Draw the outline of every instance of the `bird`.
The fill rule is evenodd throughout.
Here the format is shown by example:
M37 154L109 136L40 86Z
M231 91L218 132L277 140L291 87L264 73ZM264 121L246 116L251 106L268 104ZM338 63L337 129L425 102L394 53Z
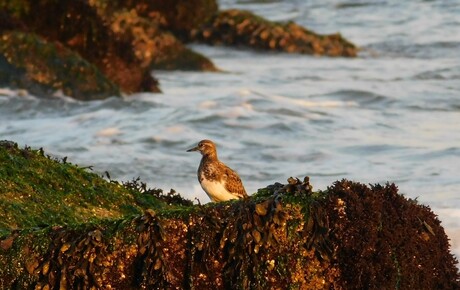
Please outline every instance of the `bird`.
M219 160L217 154L216 146L214 142L205 139L200 141L196 147L187 150L187 152L199 151L201 153L202 157L197 173L198 180L202 188L213 202L227 201L233 199L240 199L247 198L248 196L241 180L238 174Z

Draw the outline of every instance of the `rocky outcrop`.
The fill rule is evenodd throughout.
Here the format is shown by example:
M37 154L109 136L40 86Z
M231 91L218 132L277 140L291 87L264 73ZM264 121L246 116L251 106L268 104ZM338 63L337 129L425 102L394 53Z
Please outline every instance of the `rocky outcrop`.
M2 84L25 88L35 94L46 95L51 91L59 89L69 96L84 100L95 99L110 95L119 95L119 91L126 93L141 91L160 92L159 85L150 73L150 69L168 69L217 71L217 69L209 59L189 49L168 30L178 32L190 29L206 19L205 14L212 15L217 9L216 1L159 1L154 3L150 1L106 1L102 0L61 2L45 1L15 0L17 1L0 1L0 33L23 33L24 37L30 38L37 37L44 43L51 46L56 45L75 52L74 55L92 64L97 71L98 76L104 76L115 90L110 90L103 84L90 90L84 87L84 83L76 83L72 86L64 86L72 72L66 73L64 66L60 73L54 75L54 81L34 78L29 70L23 70L24 64L18 61L19 54L13 56L14 46L7 54L0 52L1 66ZM28 56L42 59L42 64L67 62L61 55L35 54L43 51L31 50ZM88 80L92 83L100 84L99 80L82 68L79 78ZM49 68L44 66L44 70L55 70L57 67ZM2 43L7 46L12 44L9 42Z
M345 180L335 183L325 191L314 192L308 178L303 181L290 177L287 184L276 183L260 190L249 199L196 206L172 192L165 196L137 181L121 184L106 181L63 160L57 161L46 157L42 150L20 149L12 142L1 142L0 147L0 214L9 216L8 222L1 224L3 236L0 240L0 279L4 288L56 289L60 288L177 289L283 289L456 289L460 286L460 276L455 259L449 251L448 240L439 221L430 209L400 195L393 184L368 186ZM52 221L45 213L37 218L39 212L55 208L31 205L40 202L43 194L51 196L53 192L77 209L89 206L88 211L62 209L61 219ZM17 203L28 201L28 207L22 209ZM48 174L40 175L42 166L47 168ZM141 207L145 209L144 214L136 214ZM13 229L8 225L22 225ZM85 221L85 212L89 218Z
M210 60L188 48L172 33L162 28L160 24L151 20L151 19L139 16L136 10L121 10L107 16L110 22L110 28L118 38L124 39L131 44L136 60L142 68L164 70L218 71Z
M141 16L147 17L160 24L163 29L170 31L181 39L186 40L189 36L190 31L197 28L206 23L218 13L218 6L216 0L195 0L191 1L177 0L161 0L157 1L143 0L138 1L134 1L136 4L135 8Z
M17 29L23 28L27 32L32 32L42 37L49 42L59 42L64 46L77 52L89 62L95 65L101 72L124 92L147 91L159 92L158 83L150 74L150 70L141 67L136 63L130 43L116 38L114 34L107 26L87 1L75 1L65 2L18 0L7 6L6 14L9 24Z
M356 56L357 48L338 34L325 36L316 34L291 22L286 24L270 22L249 12L233 10L219 12L216 0L131 1L83 0L62 2L51 0L44 1L16 0L12 1L0 0L0 37L4 35L0 55L0 85L25 88L36 94L48 95L50 90L62 90L65 94L78 99L89 100L108 96L141 91L160 92L158 81L151 74L151 69L219 71L210 60L186 47L184 43L192 41L210 44L223 44L231 46L241 46L263 50L333 56ZM66 51L65 55L59 54L48 54L41 50L30 50L30 57L40 58L47 77L37 78L37 74L24 67L24 62L19 61L20 53L15 54L11 42L7 40L15 33L21 33L23 39L35 38L52 51L54 46ZM66 67L58 71L57 66L47 67L50 63L70 65L68 55L73 52L72 58L83 67L75 82L70 85L69 80L75 76L75 71L65 72ZM87 68L93 64L92 70ZM84 81L88 81L87 87Z
M193 30L191 35L193 40L210 44L217 45L240 46L254 48L260 50L280 51L290 53L297 53L319 55L352 57L356 56L358 51L357 47L345 39L340 34L326 35L320 35L306 29L292 22L284 23L278 23L269 21L250 12L235 10L221 11L210 21L197 29Z
M120 93L117 85L110 80L93 65L80 56L79 54L65 47L60 42L50 42L35 34L16 31L9 31L3 33L0 37L0 85L15 88L27 88L29 92L38 96L48 96L59 90L66 95L81 100L89 100L100 99L112 96L118 96Z

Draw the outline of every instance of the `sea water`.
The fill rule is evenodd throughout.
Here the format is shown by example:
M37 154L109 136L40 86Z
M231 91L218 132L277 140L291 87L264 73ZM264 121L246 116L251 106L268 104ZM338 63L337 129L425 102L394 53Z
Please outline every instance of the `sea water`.
M249 10L275 21L295 21L317 32L326 34L338 32L362 48L358 58L336 58L269 53L239 48L211 47L196 44L190 47L212 59L223 72L215 73L153 71L161 83L162 94L141 93L101 101L83 102L73 100L58 93L45 99L5 88L0 89L0 138L16 141L22 146L43 147L46 152L83 166L93 166L94 172L102 173L108 171L113 179L124 181L139 177L151 187L173 188L188 198L210 201L199 186L196 175L200 154L184 152L206 137L217 142L220 159L239 172L249 193L275 182L284 182L291 176L302 178L308 174L315 189L325 189L335 181L345 178L367 184L395 182L403 194L431 207L439 217L451 240L453 252L460 257L460 52L460 1L275 1L244 1L226 0L220 2L221 9L235 8Z

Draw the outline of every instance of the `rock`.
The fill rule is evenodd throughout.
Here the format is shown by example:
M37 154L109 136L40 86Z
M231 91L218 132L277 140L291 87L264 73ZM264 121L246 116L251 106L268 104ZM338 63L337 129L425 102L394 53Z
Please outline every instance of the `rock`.
M321 203L322 210L327 213L331 245L336 248L334 265L338 266L341 274L340 281L345 288L370 289L382 288L389 289L458 289L460 285L460 277L457 266L458 262L450 252L449 240L438 218L429 208L399 194L396 185L390 184L383 186L378 184L369 186L354 182L344 180L335 183L327 189L328 194Z
M140 214L147 207L158 207L169 200L162 200L155 197L159 195L160 191L149 190L142 184L136 181L129 182L124 185L106 180L94 173L89 172L89 168L82 168L67 162L67 156L61 160L45 155L42 149L34 150L28 147L20 148L16 143L9 141L0 141L0 234L18 229L41 227L51 225L79 224L100 219L116 219L127 215ZM181 200L171 193L171 198L177 202Z
M160 27L161 25L148 18L139 16L135 10L125 11L121 10L112 14L109 18L111 23L110 28L118 38L124 39L131 44L135 56L141 67L150 69L171 70L215 71L218 70L209 59L189 49L170 32Z
M158 0L154 1L146 0L135 1L136 5L135 8L140 15L147 16L151 19L158 22L162 28L171 31L182 40L188 39L190 31L199 27L210 20L218 11L217 0L192 0L188 1L180 0Z
M39 36L32 33L26 33L15 31L9 31L0 35L0 85L9 87L26 89L31 93L40 96L48 96L53 94L56 90L61 90L64 94L80 100L89 100L100 99L112 96L119 96L120 92L117 86L103 75L95 66L83 59L80 55L56 42L49 42Z
M94 8L86 1L80 1L60 2L58 6L52 1L42 1L18 0L6 5L8 12L5 16L10 20L3 20L8 28L23 29L34 32L50 42L58 42L70 49L76 51L85 59L96 66L106 77L119 86L122 91L127 93L143 91L159 92L158 82L152 77L148 68L140 66L135 57L130 43L116 37L106 24L99 16Z
M220 44L251 47L255 49L308 54L335 56L356 56L357 48L339 34L329 35L318 35L292 22L283 24L269 21L249 12L234 10L218 12L217 2L213 0L162 0L152 1L148 0L128 1L88 0L60 2L58 6L54 1L9 0L0 0L0 35L10 38L9 34L21 32L36 37L44 45L55 46L57 51L65 51L67 57L73 52L73 59L84 67L73 84L70 77L76 77L76 71L65 73L64 68L56 73L58 62L63 61L70 66L68 58L64 61L61 54L56 54L56 63L51 68L45 60L48 56L44 50L32 50L36 58L44 60L40 63L46 73L41 74L29 67L25 67L18 58L0 56L0 81L6 86L25 88L37 95L49 95L52 90L60 89L67 95L84 100L103 98L112 95L118 95L120 91L127 94L141 91L160 92L158 81L151 74L151 69L181 70L218 71L210 59L184 46L184 42L197 41L212 44ZM10 43L3 41L3 51L8 50L11 57L13 48L5 47ZM87 81L88 87L84 86Z
M220 12L210 21L204 24L199 28L192 31L191 36L192 40L214 45L243 46L262 50L283 51L281 52L334 56L353 57L357 55L357 47L345 39L340 34L326 35L319 35L304 28L292 22L284 23L278 23L269 21L250 12L237 10L228 10Z
M428 208L400 195L394 184L367 186L346 180L338 181L325 191L314 192L308 178L302 180L290 178L288 184L277 183L260 190L249 199L195 206L173 193L163 195L154 190L148 190L138 180L122 185L104 180L64 161L58 162L47 158L42 150L20 149L10 142L0 142L0 221L8 221L0 225L23 224L24 228L4 233L0 241L0 279L4 288L69 288L166 289L287 289L458 289L460 285L460 274L456 266L457 261L449 251L448 239L435 214ZM46 209L54 211L52 215L62 217L51 224L34 227L35 215L46 208L41 203L47 204ZM65 196L65 207L43 202L43 194L58 197ZM99 205L102 209L96 214L83 208ZM152 198L151 203L140 202L147 191ZM133 216L130 212L138 210L144 208L143 214ZM49 222L50 213L41 218ZM28 216L29 225L21 221ZM76 214L83 217L75 221Z

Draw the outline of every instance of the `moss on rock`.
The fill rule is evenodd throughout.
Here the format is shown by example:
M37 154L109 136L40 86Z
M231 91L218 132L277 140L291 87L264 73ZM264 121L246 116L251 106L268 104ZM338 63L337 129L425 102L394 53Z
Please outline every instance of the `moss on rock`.
M94 173L67 162L66 158L62 160L57 160L44 154L43 150L33 150L27 147L23 149L18 148L17 144L7 141L0 141L0 233L5 233L13 230L54 225L76 224L104 219L116 219L128 215L139 214L146 208L156 208L165 206L172 201L181 202L180 196L172 192L168 195L160 197L162 190L147 189L144 184L134 181L123 184L113 181L108 181ZM191 202L182 202L182 204L191 204Z
M17 88L27 89L32 93L38 95L51 95L55 90L60 90L67 95L82 100L88 100L105 98L109 96L118 96L120 93L117 86L103 75L95 66L88 62L79 55L58 43L49 42L35 34L16 31L9 31L0 35L0 84Z

